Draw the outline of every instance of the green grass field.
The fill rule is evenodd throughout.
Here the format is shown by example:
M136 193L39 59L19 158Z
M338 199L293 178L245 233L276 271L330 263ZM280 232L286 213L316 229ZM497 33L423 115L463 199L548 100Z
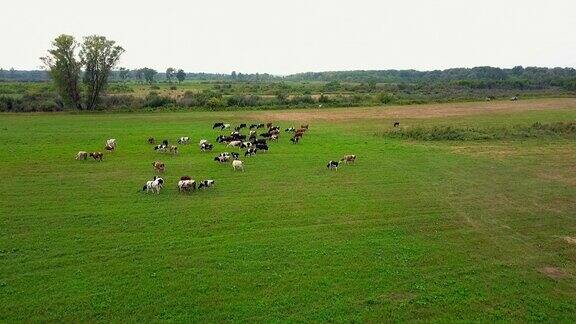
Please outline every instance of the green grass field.
M117 114L0 114L0 175L3 182L0 197L0 322L31 321L151 321L244 322L437 320L574 322L576 318L576 144L574 138L534 138L519 140L409 142L380 135L392 127L388 109L397 109L403 128L443 125L479 127L521 125L576 120L576 101L546 99L518 102L525 109L465 113L475 104L465 104L458 115L449 113L458 106L336 109L314 115L315 111ZM270 152L244 159L246 172L233 172L231 165L218 165L212 158L225 149L217 143L213 153L200 153L196 142L205 137L213 142L219 132L211 130L213 121L233 122L273 121L284 128L307 121L312 127L299 145L291 145L286 135L271 145ZM180 156L158 155L146 141L149 136L175 141L178 136L190 136L193 144L181 147ZM165 161L167 186L160 195L144 194L141 186L154 175L151 164L155 160ZM197 179L216 179L216 187L189 195L177 193L176 182L185 173ZM77 150L102 150L105 138L117 138L118 151L106 155L103 163L73 160ZM346 154L357 154L357 163L329 172L325 163ZM530 109L545 101L545 109Z

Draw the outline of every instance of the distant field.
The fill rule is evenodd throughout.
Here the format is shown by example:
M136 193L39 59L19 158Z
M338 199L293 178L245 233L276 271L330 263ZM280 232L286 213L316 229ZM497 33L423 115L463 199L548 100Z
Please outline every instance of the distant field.
M537 321L576 321L576 138L572 136L526 138L522 140L428 141L401 140L383 136L398 119L402 128L444 126L498 127L576 121L576 98L433 105L270 111L115 114L0 114L0 175L3 184L0 199L0 321L155 321L159 320L213 322L234 321L365 321L378 322L394 320ZM310 122L310 130L299 145L291 145L286 134L266 153L244 159L246 172L233 172L231 165L218 165L212 157L226 149L217 143L213 153L200 153L196 143L203 137L213 141L220 132L210 129L213 122L275 122L283 128ZM142 184L153 176L151 162L159 159L167 163L166 189L159 195L141 193ZM179 136L190 136L193 144L181 147L180 156L158 155L146 141L149 136L175 141ZM215 188L187 195L177 193L176 180L185 173L196 179L211 178L217 181ZM105 139L113 137L118 140L118 152L106 155L103 163L73 160L77 150L101 150ZM346 154L357 154L357 162L330 173L325 163Z

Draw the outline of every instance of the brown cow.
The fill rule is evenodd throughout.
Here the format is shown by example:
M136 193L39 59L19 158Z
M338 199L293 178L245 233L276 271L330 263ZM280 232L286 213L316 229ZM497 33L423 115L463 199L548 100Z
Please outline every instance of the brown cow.
M152 163L153 167L156 172L164 172L165 170L165 164L163 162L159 161L156 161Z
M88 154L90 155L89 156L93 158L96 161L102 161L103 157L103 153L99 152L92 152Z
M346 155L339 161L346 163L346 164L350 163L354 163L356 158L356 155Z

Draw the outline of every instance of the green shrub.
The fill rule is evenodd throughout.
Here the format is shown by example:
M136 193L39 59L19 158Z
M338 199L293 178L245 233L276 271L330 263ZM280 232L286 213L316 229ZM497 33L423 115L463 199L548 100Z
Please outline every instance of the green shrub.
M484 140L507 139L537 138L546 137L572 137L576 136L576 121L570 121L568 122L558 122L547 124L543 124L538 122L528 126L514 126L499 128L484 128L443 126L404 128L397 129L380 134L386 136L396 138L426 141L465 141Z

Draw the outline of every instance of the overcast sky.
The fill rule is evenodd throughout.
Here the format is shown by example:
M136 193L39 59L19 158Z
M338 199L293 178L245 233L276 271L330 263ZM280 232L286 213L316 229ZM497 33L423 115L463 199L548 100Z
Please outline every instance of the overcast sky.
M411 69L426 70L489 65L503 67L523 66L576 67L576 0L473 0L399 0L395 1L381 0L200 0L163 1L91 0L7 0L2 3L0 17L0 68L35 69L40 66L39 57L45 54L53 38L63 33L80 37L98 33L115 40L126 49L120 64L129 68L150 67L163 71L170 65L190 72L251 72L286 74L308 71L367 69Z

